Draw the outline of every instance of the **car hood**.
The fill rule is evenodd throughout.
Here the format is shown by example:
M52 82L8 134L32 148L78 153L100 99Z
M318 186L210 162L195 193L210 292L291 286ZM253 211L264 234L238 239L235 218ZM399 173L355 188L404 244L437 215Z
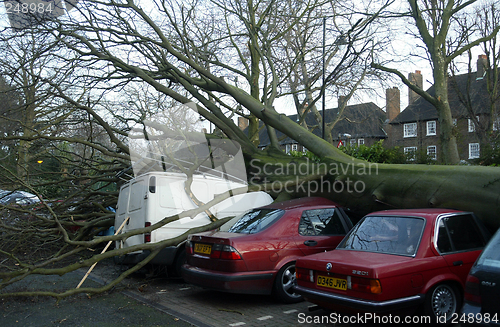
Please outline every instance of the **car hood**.
M407 266L415 265L415 258L406 256L368 252L349 250L333 250L308 256L297 260L297 266L318 271L346 275L360 275L372 278L385 278L401 274L401 269ZM332 268L328 271L326 270L327 264L331 264Z

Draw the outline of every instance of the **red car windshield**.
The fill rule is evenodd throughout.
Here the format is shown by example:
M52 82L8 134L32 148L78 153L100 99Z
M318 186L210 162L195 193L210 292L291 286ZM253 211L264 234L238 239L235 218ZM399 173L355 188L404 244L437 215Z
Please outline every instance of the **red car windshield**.
M416 253L422 233L424 225L424 220L420 218L400 217L385 217L369 216L360 222L346 237L337 248L342 249L355 250L382 253L412 256Z
M228 232L248 234L254 234L259 232L266 228L275 222L282 217L285 211L280 209L254 209L244 214L227 230Z

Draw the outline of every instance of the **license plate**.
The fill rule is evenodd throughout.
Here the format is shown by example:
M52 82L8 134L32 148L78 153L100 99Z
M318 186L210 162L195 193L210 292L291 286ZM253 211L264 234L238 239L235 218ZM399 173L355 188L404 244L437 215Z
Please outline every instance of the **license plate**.
M347 288L347 282L345 279L341 279L332 277L322 276L318 276L317 279L317 285L320 286L325 287L342 290L346 290Z
M210 245L198 243L196 243L194 247L194 252L197 253L206 254L210 254L212 246Z

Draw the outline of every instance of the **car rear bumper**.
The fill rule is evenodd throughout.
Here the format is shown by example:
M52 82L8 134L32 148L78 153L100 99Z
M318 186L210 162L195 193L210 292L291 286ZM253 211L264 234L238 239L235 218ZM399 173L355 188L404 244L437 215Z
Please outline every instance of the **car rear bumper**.
M408 297L378 302L356 298L349 297L324 291L314 289L306 288L299 286L295 286L294 289L295 292L302 295L305 299L322 307L333 309L337 306L363 311L372 312L382 312L395 311L412 307L417 306L424 302L425 296L424 294L420 294Z
M233 293L258 294L271 294L274 278L277 272L271 271L245 272L243 273L227 273L203 269L186 264L182 266L182 275L184 280L189 283L203 287Z

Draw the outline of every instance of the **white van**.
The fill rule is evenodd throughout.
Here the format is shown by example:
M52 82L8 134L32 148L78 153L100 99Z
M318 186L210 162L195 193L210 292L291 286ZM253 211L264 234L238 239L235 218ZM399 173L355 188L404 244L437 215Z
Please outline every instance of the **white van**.
M115 217L115 231L119 228L126 218L131 217L123 229L122 233L152 225L167 217L177 214L186 210L197 208L183 188L188 177L184 173L168 172L150 172L141 175L129 181L120 188ZM187 217L169 223L147 234L134 235L124 240L116 242L116 248L125 248L147 242L153 243L179 236L192 228L206 225L211 222L207 214L201 213L192 218ZM238 215L253 208L270 204L273 200L271 196L264 192L252 192L233 196L210 208L210 212L218 219ZM240 182L235 182L210 175L197 174L193 176L191 189L198 200L206 204L217 195L228 191L248 186ZM184 241L180 245L165 247L150 263L173 267L174 273L180 271L180 267L185 259ZM135 264L141 261L149 255L150 251L137 251L114 259L117 263L130 264Z

